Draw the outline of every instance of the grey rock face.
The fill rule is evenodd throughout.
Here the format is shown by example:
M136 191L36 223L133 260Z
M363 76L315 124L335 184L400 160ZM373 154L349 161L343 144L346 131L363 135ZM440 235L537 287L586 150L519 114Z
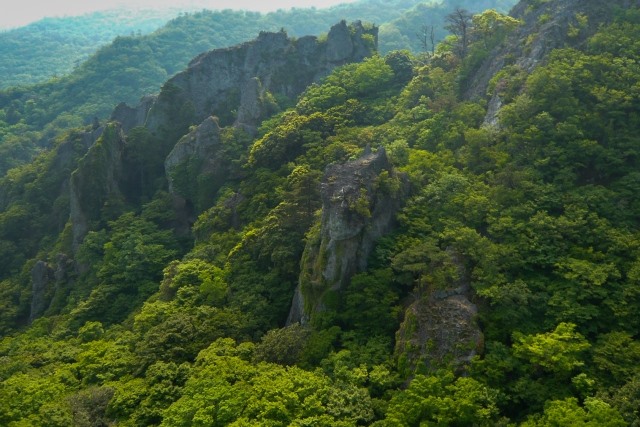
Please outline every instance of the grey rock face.
M34 265L31 271L31 280L32 290L29 323L44 315L46 311L51 305L52 300L54 300L57 293L61 292L61 288L71 283L73 279L74 262L65 254L60 253L56 257L55 263L53 264L40 260Z
M72 245L75 252L89 230L91 222L99 221L101 212L104 208L108 208L109 201L121 198L119 183L122 177L123 163L123 155L125 147L125 136L119 124L113 123L106 126L100 137L91 147L83 159L79 162L78 167L71 175L70 186L70 216L73 238Z
M349 29L343 20L341 23L332 27L328 35L326 52L327 60L331 62L340 62L345 60L351 56L354 48Z
M131 107L124 103L120 103L114 110L111 115L110 120L120 122L125 133L127 133L132 129L139 126L143 126L145 124L148 112L155 101L157 97L153 95L149 95L142 98L139 105L135 107Z
M403 322L396 335L395 357L402 362L400 368L406 373L432 371L451 365L462 372L474 356L482 352L485 339L476 320L477 308L471 301L471 291L469 275L460 256L453 251L448 250L452 263L458 267L457 279L444 288L433 289L429 286L419 291L415 301L407 308Z
M487 110L483 124L484 127L492 127L494 128L499 126L499 121L498 114L502 105L502 99L498 93L494 93L488 103Z
M259 121L264 109L263 102L264 104L263 97L264 93L260 80L256 77L248 80L241 89L240 103L237 114L236 125L241 126L251 134L255 131L254 127Z
M497 47L484 62L467 86L465 97L469 99L485 98L490 79L506 65L512 64L529 73L542 63L551 51L558 48L581 46L602 24L611 21L615 6L626 8L640 5L640 0L613 0L604 2L600 0L553 0L532 7L529 1L521 1L511 10L511 15L524 23L501 45ZM582 27L577 18L582 14L589 16L586 27ZM569 31L571 27L580 29L578 34L572 36Z
M165 169L166 177L169 183L169 191L172 195L174 208L177 216L179 231L188 232L189 227L193 224L196 218L193 204L197 201L193 200L200 191L200 185L208 185L207 193L215 193L227 175L229 169L223 158L219 153L223 148L221 141L221 129L216 118L210 116L196 128L182 138L174 147L165 160ZM183 175L182 180L187 170L189 177L188 189L177 186L173 174L177 172ZM201 183L204 179L206 177L206 184Z
M252 130L265 115L264 99L267 92L294 99L312 83L327 75L335 67L350 62L357 62L372 54L376 48L378 28L365 29L359 21L348 26L344 21L331 28L326 41L320 41L311 35L297 40L291 39L283 32L273 33L263 32L253 41L229 48L210 51L193 59L186 70L176 75L166 83L160 95L149 112L145 125L153 132L172 122L171 108L184 105L192 108L196 123L212 115L219 117L222 125L232 124ZM170 91L172 96L166 96ZM373 37L374 43L369 42Z
M217 162L216 152L220 147L220 129L217 119L210 117L201 123L198 127L188 134L183 137L174 147L165 160L165 169L169 183L169 191L175 194L174 181L170 172L180 164L191 159L197 159L202 161L202 165L199 169L201 173L205 173L214 172L222 166Z
M45 261L38 261L31 270L32 294L29 321L30 323L42 315L49 305L49 301L48 294L54 278L54 271Z
M301 273L299 282L287 323L308 322L313 313L326 310L324 298L330 292L342 292L348 285L353 275L366 269L367 261L376 240L388 232L393 224L394 215L401 203L403 187L402 178L396 175L384 151L381 147L376 153L369 153L354 161L341 165L330 165L326 170L321 189L322 205L321 232L317 239L311 239L306 247L301 264ZM398 184L395 190L389 191L379 184L381 176Z
M409 372L429 370L433 371L451 365L462 371L475 355L482 351L483 343L483 335L476 321L477 308L468 298L465 294L454 294L441 298L433 297L420 299L409 306L405 314L405 320L396 335L396 356L402 355L407 364L401 368Z

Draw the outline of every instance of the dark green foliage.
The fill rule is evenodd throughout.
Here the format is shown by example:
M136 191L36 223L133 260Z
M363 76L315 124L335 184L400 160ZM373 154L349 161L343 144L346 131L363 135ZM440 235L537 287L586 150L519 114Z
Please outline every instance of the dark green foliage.
M393 272L389 269L384 270L375 270L370 273L357 275L353 277L345 296L344 307L339 316L345 320L344 329L353 330L365 341L376 336L391 336L398 328L401 307L398 305L399 295L398 289L394 289Z
M100 239L93 232L83 244L81 262L91 267L85 279L92 284L87 300L78 305L72 312L72 317L76 323L81 324L89 320L99 320L106 324L110 324L123 320L134 308L138 307L152 294L157 291L163 267L178 254L170 231L160 231L155 224L131 213L126 213L114 221L109 223L109 232Z
M276 329L268 331L261 339L260 343L257 344L254 353L254 359L259 362L267 362L276 363L282 365L293 365L299 362L311 334L311 329L296 323L281 329Z

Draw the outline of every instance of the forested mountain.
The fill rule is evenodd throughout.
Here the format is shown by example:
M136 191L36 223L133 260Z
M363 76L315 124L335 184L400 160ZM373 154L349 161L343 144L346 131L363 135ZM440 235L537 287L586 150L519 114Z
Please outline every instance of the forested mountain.
M76 17L46 18L26 26L0 32L0 89L6 89L13 86L23 86L38 83L68 74L93 54L98 48L111 42L115 37L147 34L158 29L183 11L179 9L161 10L148 10L116 9L115 10L101 11Z
M157 58L159 62L171 68L170 74L184 67L187 60L200 51L231 45L251 39L261 30L275 31L284 26L292 35L299 36L319 33L341 19L361 19L376 23L389 23L389 30L402 32L402 40L388 40L384 35L381 45L382 53L391 50L387 45L391 43L395 46L402 44L401 48L420 47L417 34L424 23L436 24L441 37L442 18L451 8L447 2L408 0L397 0L390 2L361 0L357 2L324 9L298 9L262 14L251 13L247 18L244 13L231 10L201 14L199 10L173 8L169 9L139 9L123 8L97 12L75 17L46 18L26 26L0 32L0 89L30 85L67 75L86 60L101 47L109 44L118 36L146 35L158 29L169 21L184 13L195 14L195 21L201 21L196 26L193 19L178 19L170 24L171 37L166 37L158 43L170 49L166 39L184 39L183 43L194 47L177 58ZM514 0L491 0L480 2L460 2L454 3L475 12L490 8L505 12L514 4ZM412 10L413 21L399 17L408 10ZM403 22L390 22L400 18Z
M252 39L262 31L278 31L283 28L292 36L319 34L341 19L352 20L360 19L368 22L379 23L401 17L404 11L411 11L417 0L397 0L391 1L363 0L359 2L323 9L295 9L266 14L227 10L218 12L208 11L184 15L173 20L152 34L141 36L121 36L102 48L85 62L77 66L72 73L34 86L22 86L0 92L0 173L4 174L10 168L28 160L43 147L48 147L52 138L62 130L90 123L97 119L106 119L113 108L120 102L136 103L142 96L158 92L162 83L185 66L196 55L207 50L229 46ZM419 7L419 12L412 12L414 26L402 24L410 34L420 32L419 21L432 12L435 20L442 28L444 18L457 2L448 0L441 4L432 4ZM35 57L30 68L43 69L43 64L53 62L46 58ZM512 3L516 0L489 0L489 4L501 5ZM10 47L8 54L2 56L8 60L16 55L24 56ZM409 48L411 44L396 40L394 45ZM465 1L474 11L476 1ZM43 52L38 48L31 48L31 52Z
M640 218L638 161L640 113L640 0L521 0L507 16L490 9L476 14L457 7L445 15L449 36L430 50L376 53L381 29L369 22L334 23L324 36L292 37L283 31L261 33L251 42L201 53L165 82L158 93L133 104L119 104L106 119L57 134L50 147L24 165L10 170L0 182L0 381L0 425L321 426L554 426L640 426Z

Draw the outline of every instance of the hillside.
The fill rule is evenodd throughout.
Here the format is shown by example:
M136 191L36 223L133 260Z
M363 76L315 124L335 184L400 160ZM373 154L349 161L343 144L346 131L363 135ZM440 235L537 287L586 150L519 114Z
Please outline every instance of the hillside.
M158 29L179 15L197 13L202 10L178 9L121 9L96 12L75 17L46 18L26 26L0 32L0 89L39 83L67 75L84 62L101 47L109 44L118 36L146 35ZM196 49L206 50L238 43L254 37L259 30L277 30L283 26L293 35L317 34L326 29L328 25L342 19L352 20L359 19L377 23L389 23L391 32L402 31L402 40L381 40L381 51L388 52L390 43L397 48L408 48L419 49L416 34L424 22L432 22L439 26L442 17L435 16L439 10L446 10L448 6L412 0L373 3L369 0L326 9L297 9L293 11L282 11L254 16L259 22L238 22L223 29L216 25L209 29L213 37L198 34L193 37L199 41ZM515 2L511 0L459 3L455 3L475 13L491 7L506 13ZM412 14L414 23L397 17L407 11L416 9L416 5L420 12ZM222 11L216 18L208 17L210 24L222 20L230 14ZM187 22L178 20L174 24L184 29L193 26ZM183 60L170 68L178 70L187 65ZM233 22L243 18L242 12L236 12ZM197 53L192 50L186 55L187 59ZM240 30L233 27L247 25L247 29ZM389 22L395 19L403 20L403 22Z
M110 118L58 134L49 149L0 180L0 396L0 425L319 426L632 426L640 424L640 267L639 140L640 107L640 1L621 0L521 0L508 16L489 9L475 15L458 8L446 15L451 33L430 52L393 51L385 55L376 54L381 29L369 23L339 21L322 36L291 37L286 31L262 32L252 41L202 53L164 83L159 93L113 109Z
M141 97L158 92L162 83L187 65L190 59L200 53L216 48L226 47L252 39L261 31L278 31L283 27L291 36L318 35L340 19L380 23L399 17L416 4L416 0L396 0L392 1L365 0L325 9L296 9L265 14L229 10L217 12L206 11L180 16L149 35L118 37L74 69L72 73L38 85L15 88L0 92L0 174L4 174L8 169L30 159L41 149L49 146L51 138L63 130L105 119L118 102L136 103ZM442 4L419 9L423 15L432 9L437 20L442 20L455 2L448 1ZM30 67L43 69L42 63L50 63L48 59L36 56ZM504 0L491 0L489 4L505 4ZM31 52L42 52L39 47L27 50ZM412 32L414 27L406 26L407 31Z
M46 18L26 26L0 32L0 85L0 89L30 85L66 75L85 61L102 46L111 42L118 36L124 36L148 34L158 29L168 21L184 11L179 9L165 10L132 10L118 9L98 12L76 17Z

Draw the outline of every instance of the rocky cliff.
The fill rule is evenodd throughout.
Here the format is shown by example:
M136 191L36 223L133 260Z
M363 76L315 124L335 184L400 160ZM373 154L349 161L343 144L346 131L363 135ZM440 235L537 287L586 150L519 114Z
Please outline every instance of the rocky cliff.
M125 103L120 103L111 114L110 121L116 121L120 123L124 132L128 133L132 129L139 126L143 126L145 124L148 112L158 97L155 95L148 95L143 97L138 105L134 107L129 106Z
M69 287L73 281L74 264L68 253L58 253L50 261L38 260L31 269L31 298L29 314L29 323L41 316L56 302L56 298L63 298L65 289ZM77 167L78 159L83 157L102 135L105 128L99 126L83 132L72 132L57 146L49 168L50 171L55 171L56 178L54 178L59 194L52 195L58 200L68 202L72 180L68 172ZM58 218L52 217L55 227L62 231L69 218L70 205L68 210L59 206ZM77 232L82 232L82 223L80 228L76 227ZM49 209L56 211L55 207Z
M136 148L128 140L128 132L137 127L144 126L151 136L155 152L152 157L166 158L164 165L170 190L174 196L178 213L183 216L181 224L189 225L192 221L193 210L188 207L198 203L185 191L180 191L173 177L176 167L189 165L192 177L224 178L227 170L219 155L220 141L220 126L233 125L252 133L259 122L278 108L276 98L294 99L311 84L329 73L333 68L354 61L360 61L374 52L377 45L377 27L366 28L359 21L349 25L344 21L333 26L324 41L312 36L297 39L289 38L285 32L271 33L263 32L253 41L236 46L204 53L192 60L188 68L168 81L158 96L146 96L136 108L121 104L116 107L104 132L81 161L70 180L70 217L73 233L73 245L74 251L91 228L109 217L109 210L118 211L117 205L127 202L128 193L142 193L143 188L131 190L131 177L144 175L143 171L136 171L144 162L130 160ZM195 179L181 187L191 187L200 182ZM189 131L189 125L200 123L198 127ZM208 194L215 194L215 189L209 189ZM190 193L199 193L197 188Z
M205 196L213 197L228 176L230 167L225 155L220 126L217 118L209 117L180 140L167 157L164 164L169 187L169 192L173 195L174 207L178 215L178 221L182 226L187 227L195 221L195 212L198 204L206 202L200 199Z
M565 47L580 47L603 23L610 22L615 12L615 5L624 8L640 5L640 0L613 0L606 2L599 0L558 0L540 1L526 0L518 3L509 14L523 23L504 43L494 49L468 82L464 96L468 99L476 99L490 96L489 107L486 124L495 124L496 115L502 103L499 90L487 95L489 83L498 72L509 66L528 74L545 60L552 50Z
M97 226L99 221L109 217L109 210L115 205L122 201L122 194L120 190L120 184L123 173L123 155L125 148L125 136L120 125L116 123L111 123L105 127L100 136L79 163L77 169L72 173L70 183L70 219L72 226L73 241L72 246L75 251L84 238L87 232ZM119 213L119 209L115 209L115 213Z
M150 109L146 125L152 132L158 132L176 120L175 116L187 112L190 116L190 120L200 125L178 141L167 157L165 164L166 175L181 224L186 227L193 222L196 208L201 201L197 199L204 185L209 186L204 193L213 195L228 172L228 165L221 155L223 148L221 143L220 126L232 125L253 135L258 123L279 108L276 99L294 100L312 83L327 75L335 67L351 62L360 61L373 53L377 45L377 27L366 28L359 22L348 25L344 21L332 27L324 41L312 36L293 39L283 32L273 33L262 32L256 40L234 47L216 50L200 55L191 62L188 69L171 79ZM177 186L174 177L178 168L184 172L190 167L191 182ZM145 107L138 106L136 114ZM177 113L176 106L182 106ZM126 107L120 106L122 112Z
M310 36L297 39L289 38L285 32L261 33L256 40L233 47L203 53L192 61L187 69L170 79L159 94L146 96L135 108L122 103L115 108L108 123L103 128L98 124L79 139L85 156L76 164L72 142L60 145L56 159L62 169L74 171L66 180L60 191L69 194L69 219L71 226L71 246L74 253L89 231L104 226L106 221L116 218L127 204L135 204L150 185L142 180L153 181L154 158L163 159L169 191L173 194L178 220L175 227L188 227L193 223L194 205L198 203L194 194L214 194L219 184L227 178L228 164L223 155L222 126L233 125L252 134L259 122L279 108L277 99L293 101L309 85L330 73L335 67L354 61L359 61L372 54L377 46L377 27L364 27L359 21L349 25L344 21L332 27L325 39ZM71 271L67 261L61 263L37 261L32 270L32 296L30 318L35 319L47 310L62 276L60 265ZM142 127L147 129L135 137L129 134L132 129ZM155 151L141 159L139 151L150 149ZM181 169L182 182L175 181L176 169ZM197 187L206 186L206 193ZM195 122L201 125L189 129ZM7 197L0 195L0 201Z
M366 269L368 258L375 242L392 228L395 212L400 206L405 186L404 179L395 172L387 157L385 150L381 147L376 153L366 151L364 155L358 159L341 165L331 165L327 168L321 185L322 211L321 223L317 234L309 239L303 255L299 284L295 292L288 320L289 324L297 322L306 323L318 312L331 308L328 302L332 295L341 293L348 285L353 275Z
M360 61L374 52L377 46L377 27L365 28L359 21L349 25L343 21L331 28L325 41L309 35L298 39L289 38L284 31L275 33L263 32L253 41L229 48L210 51L193 59L186 70L176 75L165 84L159 97L150 110L146 123L147 127L154 132L174 120L170 113L176 105L184 107L193 115L194 122L198 123L212 115L218 116L223 126L233 124L252 130L264 116L277 107L277 97L293 100L313 82L327 75L333 68L351 62Z
M418 293L413 295L415 299L405 311L404 319L396 335L396 343L395 354L400 370L406 374L417 372L433 371L450 366L462 371L474 356L483 350L483 334L476 320L477 308L473 302L469 275L460 256L450 249L448 252L451 264L456 266L458 280L453 280L443 288L436 289L428 285L423 289L418 289Z

